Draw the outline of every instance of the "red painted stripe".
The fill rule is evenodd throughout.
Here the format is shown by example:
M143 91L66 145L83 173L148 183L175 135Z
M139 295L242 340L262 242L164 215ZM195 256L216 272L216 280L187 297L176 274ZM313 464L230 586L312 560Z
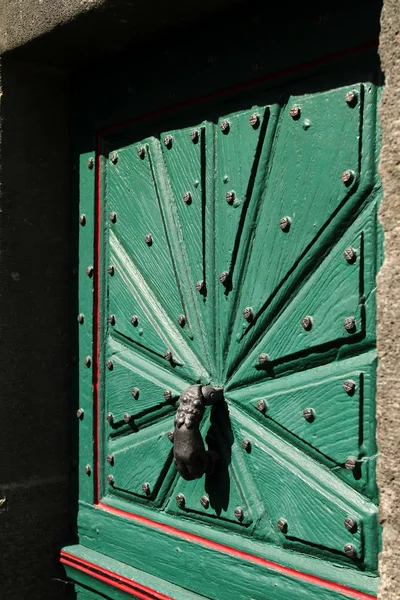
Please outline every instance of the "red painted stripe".
M341 52L331 54L324 57L303 63L297 66L285 69L245 82L216 91L190 100L177 103L171 106L149 112L130 120L102 128L99 133L106 133L122 127L128 126L140 121L152 118L174 111L201 103L228 94L248 89L266 82L285 77L325 64L329 62L347 57L379 46L378 40L373 40Z
M94 427L94 451L95 457L94 464L95 504L96 508L125 517L170 534L252 563L260 565L280 573L348 596L357 600L375 600L376 597L335 582L328 581L316 576L298 571L285 566L213 541L152 520L142 516L120 510L104 504L100 502L99 458L100 454L99 392L100 370L99 350L100 324L100 269L101 265L100 246L101 218L101 134L122 127L147 119L215 98L219 96L246 89L277 78L287 76L338 59L379 46L377 41L372 41L360 46L316 60L260 78L215 92L186 102L178 103L173 106L148 113L127 122L104 128L98 132L96 146L96 167L97 171L96 184L95 246L94 313L94 330L93 391L94 407L93 411Z
M63 551L61 553L61 563L74 568L127 593L141 600L176 600L170 596L167 596L149 588L132 580L77 557Z
M124 511L104 504L100 502L96 508L128 518L153 528L203 546L267 568L285 575L346 595L350 598L354 598L358 600L376 600L376 596L373 596L338 583L323 579L314 575L305 573L249 553L219 543L192 533L182 531L174 527L154 521L145 517Z

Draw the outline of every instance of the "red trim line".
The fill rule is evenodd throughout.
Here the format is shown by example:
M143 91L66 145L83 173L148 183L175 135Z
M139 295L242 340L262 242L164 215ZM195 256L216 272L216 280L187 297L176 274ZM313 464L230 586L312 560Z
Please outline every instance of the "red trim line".
M123 576L85 560L61 550L61 563L74 568L97 579L132 595L141 600L176 600L171 597L156 591L133 580Z
M347 596L359 600L376 600L376 597L341 584L326 580L314 575L305 573L249 553L213 541L195 534L183 531L168 525L153 521L145 517L124 511L99 502L96 508L127 518L166 533L223 553L264 567L287 576L289 576Z
M329 62L368 50L379 46L379 41L375 40L371 40L361 45L348 49L344 51L331 54L319 59L315 59L296 66L279 71L245 82L216 91L190 100L177 103L171 106L149 112L129 120L100 129L99 133L103 134L119 128L131 125L135 123L162 115L174 111L201 103L221 96L251 88L266 82L285 77L325 64Z
M244 83L221 90L186 102L178 103L173 106L147 113L126 122L104 128L97 133L96 144L96 195L95 222L96 226L94 248L95 255L94 302L93 376L94 424L94 503L96 508L125 517L153 528L203 546L267 568L280 573L359 600L375 600L376 597L335 582L329 581L313 575L301 572L285 566L213 541L152 520L142 516L120 510L104 504L100 500L99 460L100 436L99 410L100 352L100 281L101 259L100 253L101 211L101 134L185 107L203 102L223 95L253 87L262 83L303 71L322 64L370 49L378 46L378 41L371 41L362 45L312 61Z

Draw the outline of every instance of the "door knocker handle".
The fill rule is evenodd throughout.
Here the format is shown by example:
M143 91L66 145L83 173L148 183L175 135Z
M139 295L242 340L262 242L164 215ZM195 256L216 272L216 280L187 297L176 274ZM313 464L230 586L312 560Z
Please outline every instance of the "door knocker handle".
M215 461L218 457L216 453L206 449L200 430L200 423L206 406L215 404L223 399L223 388L210 386L192 385L185 389L181 394L174 424L175 424L173 440L174 446L174 463L179 473L184 479L189 480L201 478L204 473L210 473L213 469Z

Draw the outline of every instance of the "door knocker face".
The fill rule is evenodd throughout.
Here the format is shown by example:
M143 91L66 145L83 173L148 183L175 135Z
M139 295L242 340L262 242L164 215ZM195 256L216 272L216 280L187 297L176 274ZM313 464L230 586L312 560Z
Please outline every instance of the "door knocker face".
M223 388L210 386L192 385L185 389L181 395L175 419L174 440L174 464L183 478L189 480L200 478L206 473L211 472L218 457L216 453L205 449L204 441L199 428L206 406L215 404L223 399Z

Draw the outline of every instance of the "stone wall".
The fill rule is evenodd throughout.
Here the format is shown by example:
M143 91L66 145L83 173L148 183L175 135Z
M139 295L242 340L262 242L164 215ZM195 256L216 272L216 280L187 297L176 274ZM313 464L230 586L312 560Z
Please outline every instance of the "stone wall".
M380 53L385 80L385 85L379 111L379 115L382 132L382 144L380 168L384 195L380 212L380 219L384 232L384 245L385 259L378 278L378 350L379 360L378 383L378 445L379 449L378 468L378 480L381 496L380 514L383 525L383 550L380 556L380 567L381 583L379 600L397 600L400 596L400 466L399 454L400 450L400 249L400 8L398 0L385 0L381 20Z

